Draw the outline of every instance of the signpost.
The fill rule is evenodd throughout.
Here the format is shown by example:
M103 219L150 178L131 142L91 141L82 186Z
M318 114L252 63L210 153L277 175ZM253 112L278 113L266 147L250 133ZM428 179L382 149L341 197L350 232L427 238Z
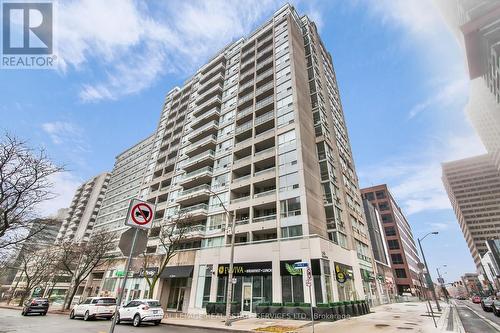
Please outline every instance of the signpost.
M299 269L299 268L304 270L305 268L306 274L306 279L305 283L309 290L310 304L311 319L312 325L312 332L314 333L315 332L314 321L314 315L312 299L312 292L311 288L312 284L312 271L310 267L308 262L297 262L293 264L293 268Z
M123 233L120 238L119 247L123 254L128 256L127 260L122 284L119 293L115 310L109 333L113 333L116 325L117 315L123 297L123 293L125 289L131 262L133 257L144 251L147 243L147 230L151 228L154 216L155 206L150 203L136 199L132 199L130 203L125 225L132 227Z

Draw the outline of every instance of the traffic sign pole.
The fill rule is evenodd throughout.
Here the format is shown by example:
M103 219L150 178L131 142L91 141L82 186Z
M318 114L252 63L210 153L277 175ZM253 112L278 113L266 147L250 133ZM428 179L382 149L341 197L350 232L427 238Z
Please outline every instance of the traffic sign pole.
M113 333L115 328L118 314L118 310L121 304L124 292L124 291L128 277L128 273L132 259L132 255L134 251L136 241L138 232L138 229L136 228L132 242L131 249L130 253L128 257L125 269L125 274L117 302L109 333Z
M305 267L307 279L306 280L306 285L307 285L309 290L310 306L311 317L312 329L312 333L316 332L315 331L314 322L314 314L312 298L312 273L311 269L307 266Z

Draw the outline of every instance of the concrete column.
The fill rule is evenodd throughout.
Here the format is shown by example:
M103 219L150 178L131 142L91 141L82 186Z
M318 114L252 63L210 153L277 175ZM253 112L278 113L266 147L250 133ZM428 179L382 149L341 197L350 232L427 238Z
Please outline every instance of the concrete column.
M280 264L279 255L272 260L272 291L273 293L272 302L278 303L282 302L281 276L280 275ZM275 254L279 254L279 251L278 253Z

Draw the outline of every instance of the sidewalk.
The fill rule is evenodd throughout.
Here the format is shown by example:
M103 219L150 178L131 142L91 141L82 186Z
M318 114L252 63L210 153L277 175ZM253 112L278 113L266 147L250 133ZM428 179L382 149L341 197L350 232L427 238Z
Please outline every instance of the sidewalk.
M48 313L59 314L67 314L69 315L70 310L64 310L60 309L63 307L60 305L57 305L53 306L49 306L49 308ZM22 307L15 304L18 302L14 303L7 305L7 303L3 302L0 303L0 308L10 309L22 311Z
M363 316L332 322L315 322L315 333L329 333L333 331L343 331L351 333L367 333L375 330L386 333L395 332L401 332L401 330L412 330L416 332L429 333L442 332L442 326L446 327L446 316L435 312L435 317L438 328L435 328L432 318L427 313L426 303L420 302L413 302L409 303L397 303L379 306L371 309L372 313ZM163 324L211 329L219 331L248 332L256 331L267 332L289 332L312 333L311 321L261 319L253 318L235 320L230 328L224 325L224 318L206 316L173 315L162 320ZM444 314L448 311L448 305L444 302L443 306Z

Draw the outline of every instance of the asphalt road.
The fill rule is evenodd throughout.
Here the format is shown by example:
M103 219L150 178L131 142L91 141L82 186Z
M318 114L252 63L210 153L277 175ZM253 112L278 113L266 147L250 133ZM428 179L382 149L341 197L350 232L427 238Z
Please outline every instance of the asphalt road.
M493 313L483 311L480 304L475 304L469 301L457 301L457 310L465 330L468 333L500 332L492 326L485 320L479 316L473 311L469 308L473 309L482 316L490 320L500 326L500 317L496 317Z
M8 309L0 309L0 333L107 333L110 327L111 321L105 320L84 321L80 319L70 320L67 315L51 314L50 313L45 316L37 315L29 315L25 317L21 316L20 311ZM117 325L115 333L135 333L139 332L144 333L166 333L192 333L215 332L212 330L197 329L163 325L156 326L145 324L136 328L129 323Z

